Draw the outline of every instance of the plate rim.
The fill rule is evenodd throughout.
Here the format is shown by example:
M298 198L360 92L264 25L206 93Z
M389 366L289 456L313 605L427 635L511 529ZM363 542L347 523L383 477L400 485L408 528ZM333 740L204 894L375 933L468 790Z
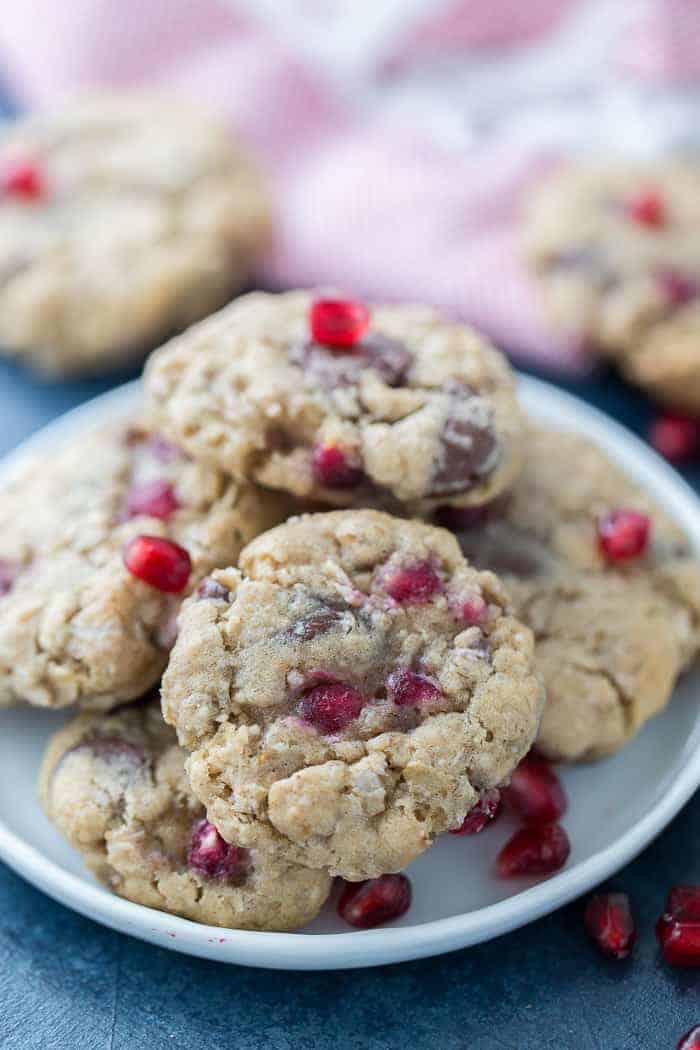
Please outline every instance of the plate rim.
M0 819L0 858L15 872L56 901L108 927L180 952L224 962L274 969L297 970L339 969L376 966L422 958L464 948L520 928L582 895L627 864L664 829L700 785L700 715L678 758L678 774L664 794L616 841L562 871L503 900L469 912L408 926L323 934L231 930L199 924L125 900L65 869L18 836ZM519 390L526 409L542 401L585 425L585 435L596 441L599 437L606 452L638 479L653 477L652 493L684 528L694 546L700 553L700 501L690 486L643 441L605 413L542 379L519 375ZM0 460L0 484L4 484L25 461L58 439L78 432L81 426L93 426L101 414L106 421L131 410L141 391L141 380L134 380L89 400L45 425Z

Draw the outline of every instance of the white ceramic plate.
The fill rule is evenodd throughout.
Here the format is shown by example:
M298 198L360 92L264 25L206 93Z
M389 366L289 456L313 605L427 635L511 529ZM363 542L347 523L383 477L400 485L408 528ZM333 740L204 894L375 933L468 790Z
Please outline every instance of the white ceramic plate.
M372 931L352 932L336 918L332 905L304 932L290 934L229 931L200 925L139 906L109 894L85 872L78 857L59 838L41 812L35 798L35 777L45 741L66 716L21 708L0 713L0 857L25 878L58 901L110 927L169 948L226 962L282 969L328 969L377 965L442 953L483 941L528 923L589 890L627 863L667 824L700 784L700 669L685 678L669 707L617 756L592 765L562 770L571 805L564 821L574 847L566 869L546 881L501 881L492 874L495 856L513 829L506 816L475 839L446 836L409 868L415 900L408 914L392 925ZM640 441L597 411L542 382L523 377L520 388L526 408L539 420L588 434L633 475L678 519L700 555L700 505L690 488ZM9 476L28 455L40 454L99 421L126 413L138 400L138 384L129 384L85 405L45 428L0 465L0 482Z

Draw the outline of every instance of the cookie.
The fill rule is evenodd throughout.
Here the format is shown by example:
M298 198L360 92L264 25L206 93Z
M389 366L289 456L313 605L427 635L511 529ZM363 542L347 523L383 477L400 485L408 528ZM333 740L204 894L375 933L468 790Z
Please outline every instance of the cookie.
M508 498L460 523L452 516L463 551L477 566L487 566L500 574L513 597L517 614L533 629L536 640L536 662L546 684L547 700L536 747L551 758L574 760L595 758L618 750L652 716L666 705L679 675L696 654L700 640L700 571L679 528L597 447L579 435L531 425L526 436L528 455L525 471Z
M205 593L183 605L179 634L162 686L163 712L191 754L186 765L193 789L225 839L356 880L402 869L445 830L459 826L480 794L502 783L533 742L542 705L542 686L533 672L532 633L509 614L507 597L495 575L470 569L451 534L422 522L402 520L369 509L299 516L257 538L241 555L240 568L214 572Z
M546 182L533 200L527 223L527 248L557 326L615 359L626 376L662 401L693 411L700 411L700 168L695 163L669 162L659 164L596 167L571 165Z
M0 707L20 700L44 707L62 707L73 703L99 710L142 695L161 675L174 634L176 616L181 600L213 566L231 563L248 540L287 514L281 498L234 482L216 470L193 462L173 445L129 422L81 434L49 456L38 457L4 490L0 512Z
M429 308L404 306L366 308L357 302L312 299L308 293L296 292L279 295L255 294L242 299L160 349L148 366L146 382L151 412L156 425L193 455L237 476L326 504L424 510L443 504L481 504L509 486L520 468L520 412L515 398L513 376L503 357L466 326L446 321Z
M177 743L175 732L164 724L157 699L127 706L109 714L81 714L51 738L40 773L40 799L47 815L98 878L114 892L134 902L200 922L234 929L291 930L313 920L329 894L331 882L329 875L225 843L192 793L184 769L185 754Z
M254 259L267 238L269 223L268 206L255 168L232 142L228 130L207 115L176 102L144 97L116 96L79 102L55 113L31 117L9 125L0 139L0 348L49 374L97 372L125 365L177 331L218 308L247 282Z

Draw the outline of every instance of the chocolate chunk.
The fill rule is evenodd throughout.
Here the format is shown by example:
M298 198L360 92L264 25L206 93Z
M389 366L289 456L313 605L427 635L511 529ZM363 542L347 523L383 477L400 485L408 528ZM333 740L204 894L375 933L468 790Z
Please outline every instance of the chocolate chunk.
M210 577L204 577L197 588L196 595L198 599L213 599L228 600L230 595L229 589L219 582Z
M308 376L325 389L331 390L336 387L357 384L363 371L368 368L376 370L387 385L397 387L403 383L412 362L412 355L403 344L377 333L369 333L364 340L350 348L336 350L312 341L303 342L292 347L289 354L291 362L304 369Z
M489 474L497 464L499 456L499 446L494 429L492 415L489 407L483 399L462 389L461 393L451 392L452 406L445 422L441 436L441 447L436 469L432 479L430 495L436 497L451 495L469 490L475 482Z
M300 641L309 641L334 629L343 620L343 614L339 611L327 607L327 609L321 609L298 621L286 632L288 637Z

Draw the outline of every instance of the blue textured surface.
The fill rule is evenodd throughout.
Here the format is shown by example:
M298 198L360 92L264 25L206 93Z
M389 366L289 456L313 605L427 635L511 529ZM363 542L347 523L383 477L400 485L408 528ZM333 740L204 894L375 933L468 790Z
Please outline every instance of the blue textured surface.
M610 884L631 894L639 921L640 937L633 959L621 964L603 961L586 941L581 925L582 901L498 941L436 959L373 970L314 974L284 974L221 966L152 947L103 928L49 900L0 864L0 1047L4 1050L160 1050L168 1047L333 1050L428 1050L440 1045L450 1050L555 1050L673 1050L680 1035L700 1020L699 973L669 970L659 959L652 928L670 883L700 880L700 842L694 838L700 817L700 798L696 798L654 844ZM58 414L107 388L105 381L45 387L11 366L0 365L0 454ZM650 414L646 402L606 376L566 386L641 432ZM690 478L700 484L700 468ZM0 791L12 789L0 779Z

